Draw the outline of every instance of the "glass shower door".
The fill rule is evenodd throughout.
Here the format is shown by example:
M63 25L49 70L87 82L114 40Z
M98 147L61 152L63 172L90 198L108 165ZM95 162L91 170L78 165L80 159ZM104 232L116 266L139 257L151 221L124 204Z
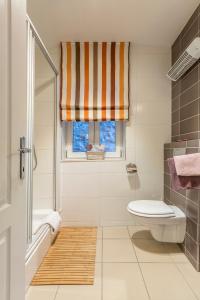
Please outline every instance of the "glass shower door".
M29 23L28 38L28 107L28 127L27 142L30 148L32 149L30 159L28 163L27 203L27 218L28 244L30 244L34 235L39 229L42 216L55 209L56 197L56 176L55 165L56 158L55 154L56 136L56 92L57 74L49 62L48 54L41 41Z
M35 82L34 105L33 135L34 154L33 157L33 210L50 209L54 209L55 193L55 166L54 161L55 145L54 141L55 137L55 75L44 55L36 42L35 51Z

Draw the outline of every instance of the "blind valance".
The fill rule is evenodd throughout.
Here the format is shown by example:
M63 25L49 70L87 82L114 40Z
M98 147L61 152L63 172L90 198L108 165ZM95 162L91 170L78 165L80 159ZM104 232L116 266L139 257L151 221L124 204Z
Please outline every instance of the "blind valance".
M129 62L129 43L125 42L62 42L61 46L61 98L60 105L62 121L95 121L118 120L127 120L129 112L129 101L128 97L129 81L129 74L128 70Z

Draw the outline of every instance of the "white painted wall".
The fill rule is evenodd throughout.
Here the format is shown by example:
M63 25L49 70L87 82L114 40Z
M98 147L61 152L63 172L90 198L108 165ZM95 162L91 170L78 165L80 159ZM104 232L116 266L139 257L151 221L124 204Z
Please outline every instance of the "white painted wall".
M100 162L61 162L60 168L61 188L60 192L61 200L63 223L66 225L97 225L132 224L133 220L126 210L128 202L135 199L161 199L163 194L163 143L170 141L170 128L171 94L170 83L166 78L165 74L170 66L170 48L159 48L140 46L132 46L131 50L130 97L131 103L130 116L130 120L127 124L126 133L126 161ZM136 163L138 170L138 175L130 177L127 176L125 167L128 162ZM59 67L59 50L57 49L51 52Z

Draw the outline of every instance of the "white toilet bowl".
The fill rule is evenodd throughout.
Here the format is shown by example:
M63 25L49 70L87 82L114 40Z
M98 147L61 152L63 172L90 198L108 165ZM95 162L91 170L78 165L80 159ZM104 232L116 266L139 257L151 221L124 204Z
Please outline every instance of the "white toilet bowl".
M127 209L132 215L137 223L141 225L147 225L149 228L154 239L158 241L163 242L181 243L184 241L186 229L186 216L178 207L174 206L168 205L162 201L158 200L135 200L137 201L132 201L128 203Z

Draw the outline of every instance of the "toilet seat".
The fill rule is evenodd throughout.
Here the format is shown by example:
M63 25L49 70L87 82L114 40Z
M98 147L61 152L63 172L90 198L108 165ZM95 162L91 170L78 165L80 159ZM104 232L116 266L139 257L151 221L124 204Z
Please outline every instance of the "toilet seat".
M168 205L162 201L152 200L138 200L134 201L131 201L128 205L128 211L135 214L136 215L150 218L154 217L155 218L166 218L175 217L175 213L171 206Z

